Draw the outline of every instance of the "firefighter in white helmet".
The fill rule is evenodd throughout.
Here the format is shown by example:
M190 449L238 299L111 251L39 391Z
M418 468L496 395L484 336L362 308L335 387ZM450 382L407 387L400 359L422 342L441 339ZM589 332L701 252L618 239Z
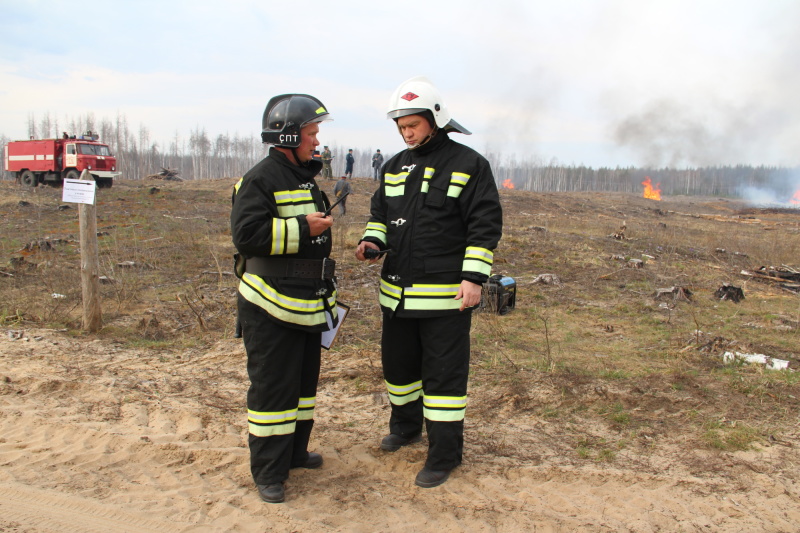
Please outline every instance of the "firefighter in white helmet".
M356 250L356 259L374 261L384 257L380 283L379 300L383 313L382 352L383 373L391 404L389 434L382 439L380 447L389 452L420 441L424 422L428 440L428 456L414 483L427 489L442 484L462 461L464 417L466 408L470 350L469 337L472 310L480 303L482 285L491 273L494 252L502 233L502 213L496 184L488 161L475 151L450 139L449 132L471 133L453 119L437 89L424 77L415 77L401 84L392 95L387 116L394 120L407 148L387 161L382 169L380 186L371 199L371 216Z

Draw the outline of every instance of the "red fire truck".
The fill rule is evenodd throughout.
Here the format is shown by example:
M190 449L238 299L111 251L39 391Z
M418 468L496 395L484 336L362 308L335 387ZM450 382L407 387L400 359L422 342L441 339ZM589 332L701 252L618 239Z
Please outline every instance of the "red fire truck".
M26 186L35 187L40 183L59 185L65 179L79 179L83 170L87 169L96 182L99 188L112 186L113 179L119 177L116 159L111 153L108 146L98 141L99 136L88 131L84 135L53 139L14 141L8 142L5 148L4 158L6 171L14 172L17 180Z

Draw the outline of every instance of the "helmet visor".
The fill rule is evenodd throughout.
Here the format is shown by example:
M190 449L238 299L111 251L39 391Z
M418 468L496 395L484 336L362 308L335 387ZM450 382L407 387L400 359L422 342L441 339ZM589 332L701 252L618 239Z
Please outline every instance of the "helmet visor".
M329 113L322 108L320 108L324 114L314 117L306 121L301 124L301 128L307 125L315 123L319 123L327 121L333 121L333 119Z
M396 120L397 119L405 116L414 115L418 114L421 115L427 112L430 113L429 109L421 108L410 108L406 109L399 109L387 112L387 118Z

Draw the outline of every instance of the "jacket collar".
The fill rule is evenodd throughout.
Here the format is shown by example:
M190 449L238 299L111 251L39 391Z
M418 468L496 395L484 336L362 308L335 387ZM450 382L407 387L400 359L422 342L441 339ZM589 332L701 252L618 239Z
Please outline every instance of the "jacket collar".
M431 138L428 142L416 149L409 151L413 154L426 155L436 150L449 140L447 133L443 129L439 128L433 138Z
M271 146L269 152L269 157L284 166L289 168L299 178L305 181L311 181L322 169L322 162L315 160L310 161L308 165L304 167L292 163L285 154Z

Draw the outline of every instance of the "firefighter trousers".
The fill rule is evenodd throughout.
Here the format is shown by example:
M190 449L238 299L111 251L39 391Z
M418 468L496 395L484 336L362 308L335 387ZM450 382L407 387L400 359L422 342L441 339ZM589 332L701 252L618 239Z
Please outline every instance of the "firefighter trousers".
M382 340L382 364L391 402L390 433L406 437L413 437L421 432L424 419L429 442L428 456L425 466L432 470L449 470L461 464L463 452L463 435L469 367L471 312L463 312L457 315L429 318L396 318L384 314Z
M313 424L313 412L320 369L321 335L287 327L272 320L265 311L238 295L238 310L247 357L247 369L250 381L247 397L251 473L256 484L270 484L286 481L290 468L304 465L308 458L308 445Z

